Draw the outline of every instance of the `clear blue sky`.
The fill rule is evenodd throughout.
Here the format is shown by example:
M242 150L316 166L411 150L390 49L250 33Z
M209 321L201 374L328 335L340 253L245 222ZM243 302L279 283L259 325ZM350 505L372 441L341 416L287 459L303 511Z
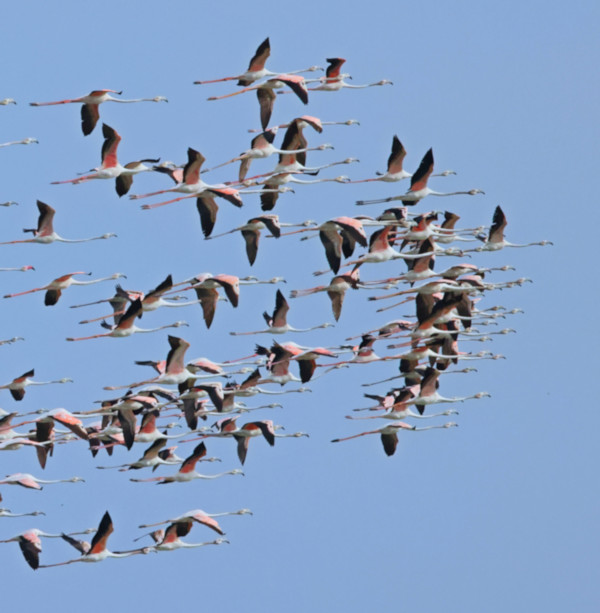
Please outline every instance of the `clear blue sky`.
M105 3L33 3L4 6L2 97L14 97L19 104L0 108L1 143L36 136L40 144L2 149L3 177L0 201L17 200L20 206L1 210L0 242L21 238L21 229L35 226L37 198L57 208L56 230L69 239L115 231L119 238L82 245L0 246L1 266L35 265L35 273L1 273L2 294L23 291L71 271L88 270L98 277L124 271L128 289L150 290L171 273L177 282L200 272L287 277L286 292L316 284L311 272L324 266L319 241L263 240L255 267L249 268L239 234L206 243L202 238L193 200L150 212L115 194L112 180L55 186L49 182L69 178L100 164L101 131L82 137L78 105L33 109L28 102L77 97L99 88L123 90L123 98L167 96L170 104L102 105L100 118L121 133L120 162L154 157L183 163L188 146L202 151L211 167L246 149L259 115L253 94L211 103L205 98L231 91L230 85L198 86L192 82L242 72L258 44L269 35L273 51L266 67L287 71L343 56L356 84L390 78L394 86L311 96L307 108L291 95L277 100L272 122L281 123L306 112L326 120L359 119L360 126L329 128L320 136L307 132L310 144L332 142L336 150L310 156L311 163L358 156L361 163L322 173L364 178L384 168L394 133L407 147L406 167L414 169L427 149L433 146L437 171L452 167L459 175L434 183L438 190L483 188L486 196L424 201L417 210L448 209L461 215L461 227L488 224L498 203L508 216L507 239L516 243L549 239L555 246L477 255L477 264L516 266L516 273L496 273L492 281L529 276L535 283L486 296L486 302L526 311L501 324L519 330L486 346L508 359L478 364L479 372L442 380L444 395L490 391L492 398L460 405L459 429L405 434L394 457L386 457L376 436L332 446L330 439L362 431L343 416L364 403L362 383L395 374L396 365L372 365L336 372L312 385L313 393L284 396L284 408L255 415L284 425L287 432L308 431L310 438L251 443L244 477L163 486L129 483L129 474L95 470L97 464L118 463L140 456L143 446L94 459L80 442L56 448L43 477L85 476L87 483L49 486L41 493L2 485L3 505L17 511L44 509L46 518L0 519L0 539L34 526L51 532L96 526L106 509L115 520L110 549L130 549L139 524L165 519L197 507L214 512L250 507L255 515L222 519L230 545L32 572L14 544L0 546L5 610L51 606L97 612L114 602L118 608L201 607L208 610L323 611L501 612L598 610L597 404L592 393L595 344L588 340L597 290L583 300L574 297L596 273L592 239L599 222L592 172L598 165L598 7L593 2L527 2L323 3L243 5L158 1ZM74 384L29 390L22 404L1 391L0 404L7 411L62 407L73 411L93 409L93 401L111 397L101 387L137 380L147 375L133 360L165 358L168 333L67 344L64 338L101 331L76 322L103 312L67 306L112 295L114 282L67 290L56 307L44 307L42 294L2 301L1 339L22 335L27 341L2 347L2 384L33 367L39 380L73 377ZM220 303L212 329L206 331L198 307L147 314L139 325L152 327L184 318L192 325L178 332L192 344L188 356L223 360L251 353L255 342L267 344L271 337L232 338L228 331L256 329L275 301L273 286L243 287L239 309ZM281 197L274 212L288 222L381 211L354 207L354 200L400 194L407 185L322 185ZM338 326L303 337L288 337L300 343L333 345L412 309L377 315L363 293L349 294ZM332 320L328 299L321 295L291 302L290 321L299 328ZM257 196L247 196L242 211L221 203L217 232L240 225L260 210ZM43 475L31 450L3 454L0 475L20 471ZM219 455L224 462L200 467L207 472L238 468L233 441L208 441L209 455ZM44 541L45 563L76 557L67 544ZM169 187L164 176L137 176L134 193ZM365 278L397 274L398 265L365 268ZM197 526L187 539L192 542L212 539L212 533ZM233 178L231 166L206 177L215 183ZM254 166L268 171L273 161Z

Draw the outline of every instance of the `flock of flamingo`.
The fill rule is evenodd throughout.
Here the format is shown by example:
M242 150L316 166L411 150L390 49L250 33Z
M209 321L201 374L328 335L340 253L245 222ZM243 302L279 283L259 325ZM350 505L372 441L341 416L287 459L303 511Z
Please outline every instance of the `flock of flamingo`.
M398 375L366 385L379 385L381 392L364 394L372 403L347 415L348 420L377 420L385 425L335 438L334 443L374 434L379 436L386 455L394 455L402 432L454 428L455 421L416 427L418 420L457 415L455 407L435 413L428 405L460 403L489 396L485 391L461 397L443 397L438 390L445 375L476 370L461 363L504 357L487 350L472 353L463 349L468 341L489 341L492 335L515 332L510 328L482 333L477 327L490 326L520 310L483 305L489 291L518 286L530 280L521 278L491 283L485 279L489 272L515 270L508 265L488 269L463 260L481 252L529 245L508 243L504 237L507 219L500 205L495 208L489 227L461 228L456 213L414 209L427 197L478 196L482 189L442 192L429 188L430 179L457 174L450 170L434 174L434 152L429 148L412 174L403 167L407 153L400 139L394 134L385 172L363 179L317 177L327 166L350 164L358 160L348 158L326 165L307 165L307 152L331 149L330 143L309 147L306 132L322 133L329 124L354 125L356 120L326 122L306 114L279 125L270 125L277 94L295 94L305 106L314 92L332 92L391 84L387 79L364 85L350 85L342 58L329 58L324 77L306 78L300 75L321 70L318 66L281 74L264 68L271 52L268 38L257 49L245 73L196 84L236 81L240 88L210 101L256 91L261 129L244 152L211 169L205 169L203 153L190 147L182 164L148 158L121 164L118 159L119 131L102 122L101 165L89 173L55 183L79 184L93 180L114 179L117 195L143 201L143 211L193 198L198 211L202 236L212 241L240 231L250 266L258 259L261 235L281 240L296 234L303 241L319 235L328 267L313 274L330 276L329 283L285 292L274 288L272 311L264 311L264 327L241 325L231 336L290 335L334 326L333 322L318 323L309 328L294 328L287 319L303 296L316 313L320 306L315 294L327 293L334 321L340 321L347 290L358 290L366 297L360 309L366 317L372 302L384 301L378 312L412 303L415 315L395 319L380 327L366 326L336 346L308 346L285 340L252 346L245 356L218 363L205 358L188 359L189 341L171 332L164 342L164 358L138 361L154 373L138 381L117 382L103 388L114 393L92 412L58 409L24 413L0 409L0 452L32 448L43 470L56 445L84 441L94 457L112 453L116 447L144 446L131 462L96 468L137 474L160 469L165 475L130 479L137 483L167 484L243 474L240 467L205 475L195 469L200 462L221 461L208 455L207 448L216 437L234 440L240 466L245 464L251 438L262 438L272 447L277 439L309 436L304 432L288 433L271 419L238 420L244 412L282 407L276 402L249 407L242 399L309 390L310 382L346 367L359 370L362 364L387 361L397 366ZM74 343L108 337L117 338L189 325L181 320L155 328L139 328L135 321L159 308L182 308L197 304L207 328L213 323L219 301L237 309L242 287L264 283L279 285L284 278L262 279L204 272L188 279L153 279L151 291L129 290L118 284L113 295L100 300L73 305L74 309L95 306L100 311L79 323L99 322L103 332L65 338ZM197 509L139 528L157 528L148 534L155 543L113 553L107 547L113 524L108 510L101 517L90 543L74 538L79 532L51 534L35 528L0 542L17 542L29 567L35 569L228 542L216 516L251 514L248 508L213 514ZM410 187L391 190L389 198L355 201L358 206L385 204L385 210L360 209L360 214L294 224L281 221L273 211L279 198L310 183L333 182L344 184L382 182L393 187L403 179ZM121 92L105 89L75 99L29 103L37 107L75 103L81 105L81 129L86 136L96 131L102 103L168 102L163 96L130 100L120 98ZM44 201L37 201L37 226L23 230L32 237L1 244L97 241L116 238L113 231L89 238L63 238L54 229L62 214ZM88 271L69 272L27 291L5 294L4 299L18 299L25 294L45 292L44 305L55 306L66 289L124 278L123 272L87 281ZM261 212L235 227L214 234L221 200L241 209L247 194L259 193ZM80 556L40 565L43 538L59 537L78 550ZM70 383L70 378L38 382L33 369L0 386L10 391L14 402L22 401L29 386ZM167 175L172 186L147 194L130 194L135 176L148 171ZM37 490L53 482L18 472L0 479L0 486L16 485ZM201 175L229 164L240 164L237 176L226 183L206 184ZM378 279L373 265L402 259L406 270ZM219 534L216 540L192 543L185 539L196 524ZM249 176L251 164L276 154L280 157L272 170ZM42 511L16 513L2 507L0 517L40 516ZM170 427L185 424L185 434L167 434ZM187 443L193 444L180 457L175 450ZM280 131L285 131L280 148L273 145ZM439 271L436 261L443 258L451 262ZM30 138L0 146L38 142ZM33 271L29 265L6 270ZM12 337L1 344L10 344L23 339ZM233 382L234 375L242 375L242 383ZM78 476L61 481L84 481ZM0 105L13 104L8 97Z

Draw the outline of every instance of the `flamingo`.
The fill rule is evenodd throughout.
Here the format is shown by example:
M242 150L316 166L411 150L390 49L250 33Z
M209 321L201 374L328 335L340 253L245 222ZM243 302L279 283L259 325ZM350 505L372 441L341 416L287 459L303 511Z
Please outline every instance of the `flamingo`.
M394 134L392 145L391 152L387 162L387 168L385 173L377 172L377 177L360 180L350 181L350 183L359 183L376 181L391 182L396 182L414 176L409 172L403 169L403 162L406 155L406 151L398 136ZM446 170L439 174L431 176L443 176L456 175L456 171Z
M26 272L31 270L35 270L35 268L31 265L25 265L20 267L6 268L0 268L0 272L11 272L15 271Z
M241 161L238 177L240 184L244 181L248 172L252 160L266 158L274 154L292 154L304 153L308 151L319 150L333 149L333 145L325 144L311 148L304 144L301 148L293 149L287 148L285 139L281 149L274 147L273 142L277 132L277 128L272 128L263 132L252 139L250 148L234 158L210 169L207 169L201 172L208 172L232 163Z
M382 229L377 231L372 234L369 240L369 249L368 253L364 254L357 260L348 262L343 266L352 266L359 267L363 264L368 263L378 263L385 262L396 259L402 259L406 260L419 259L427 255L435 253L435 251L429 253L411 253L407 254L394 250L390 243L390 233L396 230L391 226L387 226ZM318 271L313 273L316 277L328 271Z
M192 283L191 288L195 291L203 311L203 317L207 328L210 328L213 320L218 300L218 288L223 288L229 300L234 308L237 308L239 301L239 291L240 279L232 275L221 274L213 276L211 273L202 273L186 282Z
M26 561L31 568L35 570L39 567L39 556L42 551L41 537L48 538L63 538L63 534L50 534L38 529L32 529L11 538L4 540L0 540L0 543L18 542L21 550ZM90 531L84 531L82 532L76 532L70 534L83 534ZM38 512L28 514L22 514L24 515L41 514Z
M168 523L175 524L181 522L186 523L190 521L194 521L213 530L222 536L225 534L217 522L214 518L224 516L253 514L250 509L243 508L239 510L219 513L208 513L200 509L189 511L175 518L151 524L143 524L138 526L140 529L159 526Z
M45 513L41 511L34 511L26 513L12 513L10 509L4 508L0 508L0 517L15 517L34 516L45 515Z
M264 131L267 127L271 117L276 96L275 90L287 86L291 89L305 105L308 104L308 93L306 87L304 78L297 75L287 74L280 74L257 85L252 85L238 91L228 94L220 96L212 96L206 99L210 101L219 100L251 91L256 91L260 109L260 115L261 125Z
M97 466L98 469L108 469L117 468L120 472L139 469L150 467L155 468L160 465L170 465L180 463L175 460L165 460L159 455L160 451L164 448L167 443L167 438L162 436L154 441L144 452L141 458L131 463L108 467L106 466Z
M16 106L17 102L14 99L10 98L5 98L1 100L0 101L0 105L6 106L11 104L15 104Z
M177 328L183 326L188 326L187 322L181 321L151 329L144 329L137 327L134 323L136 318L142 315L142 303L139 298L132 303L128 309L120 318L117 324L112 326L103 322L103 327L108 328L110 331L106 333L77 338L69 337L65 340L73 341L87 340L104 337L122 338L130 336L135 333L148 333L158 331L164 329L173 327Z
M414 404L422 415L427 405L441 403L448 403L463 402L469 399L479 399L485 397L490 397L490 394L486 392L480 392L469 396L449 398L441 396L437 391L439 384L438 378L440 373L434 368L428 367L421 381L419 393L414 399L407 401L407 404Z
M113 312L110 316L104 315L93 319L83 320L79 323L83 324L90 323L112 316L117 320L125 311L127 302L140 298L142 303L142 312L151 312L163 307L184 307L199 303L199 301L175 302L174 299L180 300L183 297L174 295L173 300L166 300L162 296L173 287L172 275L168 275L159 285L145 294L138 292L127 292L117 285L117 296L109 301L113 308ZM85 305L76 305L76 307L81 306Z
M187 536L193 525L193 521L180 521L172 524L165 530L160 529L153 531L150 535L156 544L151 551L171 551L182 548L195 548L210 545L219 545L225 543L229 543L229 541L223 538L219 538L209 542L195 543L188 543L181 540L182 537Z
M363 417L355 417L350 415L344 416L348 419L356 420L359 419L391 419L395 421L404 419L408 417L421 419L438 417L442 416L457 415L458 411L451 409L438 413L424 416L421 412L417 413L412 412L408 406L407 401L415 397L412 388L404 388L398 391L398 396L394 395L391 406L387 407L377 406L369 410L377 410L380 408L390 408L387 412L379 415ZM367 393L366 397L371 397ZM361 409L354 409L355 411Z
M106 124L102 125L104 140L101 152L102 164L91 174L83 175L76 178L68 180L50 182L54 185L59 184L77 184L95 179L116 179L116 189L117 193L120 197L128 192L131 186L133 179L133 175L140 173L154 170L154 168L145 165L144 162L157 163L159 159L146 159L129 163L123 166L118 162L117 155L118 146L122 138L115 130Z
M29 137L28 137L17 141L13 141L5 143L0 144L0 148L16 145L23 144L21 145L38 144L39 142L37 138Z
M67 383L73 382L73 380L69 378L62 378L58 380L40 382L31 380L30 377L34 376L34 369L33 369L14 379L9 383L0 386L0 389L8 389L15 400L19 401L23 399L25 395L25 388L29 386L36 386L52 384Z
M235 76L230 76L212 80L194 81L194 84L205 84L221 82L233 80L238 80L238 85L242 86L246 86L250 85L254 82L268 76L275 76L281 73L275 73L265 69L265 65L266 61L270 55L270 42L268 36L258 47L254 55L250 61L247 71L242 74ZM312 66L307 69L292 71L285 74L297 74L305 72L312 72L324 69L317 66Z
M317 365L316 360L320 357L337 357L337 355L329 350L322 347L304 347L290 341L281 344L274 341L269 351L257 345L257 350L268 355L267 367L273 375L268 379L273 382L280 382L290 375L288 371L290 359L298 362L300 373L300 382L305 383L311 380ZM322 374L326 374L330 371L326 371ZM267 382L265 379L260 382ZM290 380L298 380L294 378Z
M249 422L238 428L235 422L238 416L223 420L219 423L220 429L218 436L231 436L237 441L237 452L241 465L245 463L250 438L253 438L262 435L271 447L275 445L275 430L272 420L264 420Z
M0 243L0 245L8 244L31 243L50 244L54 242L73 243L89 242L95 240L112 238L118 236L113 233L108 233L95 237L83 239L66 239L60 236L54 231L53 224L53 220L56 212L54 208L37 199L37 205L39 213L37 229L24 229L23 232L27 233L29 232L33 234L33 238L29 239L12 241Z
M73 99L69 99L52 102L33 102L29 104L32 106L46 106L73 103L82 103L81 114L81 126L84 135L89 135L94 129L99 118L99 105L104 102L110 101L120 103L131 103L147 101L158 102L168 102L167 98L162 96L158 96L151 98L129 99L129 100L117 98L110 95L112 92L120 96L123 92L107 89L102 90L94 90L88 95Z
M346 291L349 289L359 289L360 285L359 269L355 268L349 273L335 276L327 286L323 285L308 289L300 290L293 290L290 295L291 299L320 292L327 292L328 296L331 301L333 314L336 321L339 321Z
M411 185L408 191L404 194L400 196L395 196L382 199L368 200L360 200L355 203L361 205L371 204L401 200L404 206L413 206L428 195L439 196L466 195L486 194L482 189L472 189L468 191L459 191L446 193L434 191L427 186L428 179L433 174L434 163L433 152L431 147L423 158L417 170L411 178Z
M296 329L287 323L287 313L289 310L289 305L279 288L276 293L276 304L272 316L266 312L262 313L268 327L263 330L248 332L229 332L232 336L251 335L264 333L279 334L283 334L287 332L304 332L331 327L333 324L329 323L325 323L305 329Z
M149 197L171 192L187 194L185 196L150 205L143 205L142 209L147 210L173 203L189 197L197 197L206 192L215 196L221 197L238 207L242 206L242 201L238 190L221 185L211 185L207 184L200 179L201 168L206 158L198 151L188 147L188 161L183 170L182 181L172 188L140 195L131 195L129 199L137 199Z
M356 89L367 88L372 86L393 85L391 81L385 79L374 83L359 85L350 85L343 80L351 76L341 72L341 66L347 61L342 58L326 58L329 65L326 70L326 76L318 79L307 81L308 82L316 81L320 83L320 86L308 88L311 91L338 91L344 88Z
M89 549L83 548L82 557L53 564L45 565L40 565L39 568L47 568L65 565L77 562L93 563L102 561L109 557L116 558L127 557L141 553L148 553L152 549L146 548L124 552L112 552L107 549L107 542L114 529L112 520L108 511L106 511L91 542Z
M93 273L77 271L77 272L69 273L55 279L45 286L36 288L22 292L4 295L4 298L10 298L40 291L46 291L44 302L46 306L51 306L57 303L63 291L73 285L89 285L109 280L117 279L126 276L122 273L115 273L111 276L88 281L79 281L73 278L75 275L90 275Z
M333 272L337 274L340 266L342 254L346 257L350 257L354 251L355 243L358 242L361 246L366 247L368 242L361 219L342 216L327 221L315 228L305 228L284 234L284 236L311 231L318 231L322 243L325 249L327 260Z
M476 235L484 244L473 251L496 251L508 247L520 247L554 245L553 243L547 240L525 244L516 244L510 243L504 239L504 230L507 224L506 216L500 206L497 206L494 212L492 224L487 238L483 235Z
M191 379L194 380L197 378L195 372L189 370L185 363L185 354L190 346L190 343L181 338L169 334L168 339L170 350L167 356L164 370L156 377L142 381L120 386L104 386L105 390L129 389L149 384L154 384L179 385L185 383Z
M281 172L270 176L263 182L264 187L261 193L261 209L264 211L272 210L276 203L281 188L277 188L288 183L301 184L311 184L327 182L347 183L349 179L346 175L341 175L334 178L329 178L310 180L303 180L295 178L291 172ZM354 158L346 158L348 159L338 163L344 163L354 161Z
M273 127L282 128L287 128L294 122L298 122L300 121L307 125L311 125L317 132L322 133L323 126L332 125L360 125L359 121L355 119L351 119L344 121L322 121L316 117L305 115L293 120L293 122L278 125ZM253 133L261 132L263 130L253 129L249 129L248 132Z
M150 478L151 479L139 479L131 478L130 481L137 482L157 482L160 484L179 482L187 482L196 479L213 479L228 475L245 475L241 470L235 469L213 475L203 475L194 470L198 461L206 455L206 446L202 441L194 450L190 456L184 460L178 472L170 476Z
M28 473L15 473L11 475L7 475L4 479L0 481L0 484L17 485L30 489L42 490L43 488L42 484L71 483L80 482L84 482L84 479L76 476L68 479L48 480L39 479Z
M212 236L205 236L206 239L212 239L221 237L235 232L240 231L245 241L246 248L246 252L250 265L254 264L257 255L261 230L267 229L274 238L279 238L281 234L281 227L291 227L311 225L315 223L311 220L297 224L283 223L279 221L278 215L272 214L265 214L250 219L243 225L223 233Z
M401 421L397 421L376 430L368 431L343 438L334 439L330 442L339 442L348 440L370 434L380 434L384 450L389 457L395 453L398 442L398 438L397 433L402 430L421 431L436 429L445 429L458 426L455 422L451 422L441 425L436 425L421 427L417 427L409 425Z

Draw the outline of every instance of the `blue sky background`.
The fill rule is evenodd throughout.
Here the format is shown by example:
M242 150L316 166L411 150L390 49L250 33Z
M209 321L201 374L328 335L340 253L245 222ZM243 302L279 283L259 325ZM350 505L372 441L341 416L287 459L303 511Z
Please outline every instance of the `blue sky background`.
M19 610L26 589L29 608L60 602L63 610L103 611L110 599L122 607L196 606L227 612L241 609L297 612L328 610L494 611L598 611L598 519L597 454L598 408L592 393L597 368L591 311L597 299L594 238L599 219L593 172L598 168L598 8L593 2L522 2L326 3L234 5L157 1L119 3L108 0L100 4L34 2L4 7L2 97L16 98L17 106L0 107L1 142L36 136L40 145L2 148L3 175L1 201L16 200L20 206L1 209L0 241L21 239L21 228L36 226L38 198L56 208L55 230L69 239L115 231L119 238L80 245L0 246L2 266L35 265L35 273L1 273L2 294L28 290L74 270L91 270L94 278L124 271L128 288L148 291L171 273L177 282L201 272L286 277L285 293L317 284L311 274L325 264L318 241L263 240L254 268L248 265L239 233L214 241L203 241L193 199L151 212L115 194L112 180L56 186L50 184L100 164L101 131L82 137L78 105L32 109L27 103L82 96L95 88L123 89L123 98L167 96L170 104L101 105L101 119L121 133L120 162L152 157L184 163L188 146L202 151L210 168L249 148L248 128L259 127L254 94L208 103L205 98L233 91L231 85L196 86L192 81L242 73L258 44L269 35L272 51L267 68L287 71L343 56L355 84L391 79L394 87L312 94L306 108L293 96L279 96L271 123L282 123L307 112L324 120L359 119L360 126L326 128L322 135L306 132L311 145L332 142L336 151L311 154L310 163L357 157L361 163L325 171L320 176L364 178L384 169L394 133L407 148L406 168L415 169L428 147L433 147L438 171L452 167L459 175L431 183L441 191L482 187L486 196L425 200L415 210L449 209L461 215L460 227L488 224L498 203L508 216L507 240L518 243L549 239L555 247L507 250L472 258L481 265L514 265L518 271L492 275L491 281L530 276L535 283L485 296L485 304L525 309L502 324L519 330L484 346L508 359L477 364L478 373L441 378L444 396L489 391L493 398L460 404L459 429L403 434L396 454L388 459L375 435L332 446L330 439L363 431L343 416L365 403L361 384L395 374L396 364L356 366L313 382L313 393L283 396L284 408L248 416L273 419L289 432L308 431L311 438L279 440L272 450L261 440L251 441L244 477L159 487L128 482L129 474L95 470L95 466L136 460L145 446L92 459L83 442L57 447L44 472L44 478L85 477L87 483L47 486L42 493L2 485L3 506L19 511L44 509L46 518L0 519L0 539L32 527L65 532L96 525L108 509L116 527L108 546L113 550L130 548L141 524L172 517L197 507L213 512L249 507L254 516L222 518L230 545L32 572L13 543L0 548L6 609ZM71 376L76 383L30 390L18 406L5 390L0 403L5 410L91 409L95 400L112 397L101 387L142 379L149 373L132 363L137 359L164 359L168 350L167 333L67 344L64 338L102 331L76 322L105 311L67 307L112 295L114 282L67 290L56 307L44 307L42 293L2 301L2 337L23 336L27 341L2 347L2 384L34 367L39 381ZM206 331L199 308L165 309L144 316L140 325L151 327L185 318L191 325L176 332L191 343L188 358L230 359L251 353L255 342L268 344L270 336L233 338L227 332L259 328L262 310L273 310L274 286L243 287L239 309L220 303L212 328ZM380 212L384 207L356 208L354 200L400 195L408 186L404 184L310 185L280 198L274 212L287 222ZM412 310L376 314L364 292L352 292L336 327L288 339L305 344L333 345ZM290 322L298 328L332 320L329 302L323 294L291 301ZM238 226L260 211L258 197L248 195L241 211L221 203L216 233ZM2 454L1 475L19 471L43 476L32 451ZM207 447L224 462L198 467L207 473L239 467L233 441L208 441ZM171 187L163 176L136 176L132 194ZM67 544L44 541L44 563L75 557ZM364 266L364 279L397 275L401 265ZM205 177L213 183L232 179L238 170L228 166ZM196 526L187 539L191 542L213 539L210 531ZM273 159L252 165L266 173Z

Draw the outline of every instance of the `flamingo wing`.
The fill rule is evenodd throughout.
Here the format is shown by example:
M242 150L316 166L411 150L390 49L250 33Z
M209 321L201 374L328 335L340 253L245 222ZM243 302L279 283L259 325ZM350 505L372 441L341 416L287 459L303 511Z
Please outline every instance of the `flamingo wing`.
M267 128L272 114L274 102L277 96L273 90L269 88L261 88L256 89L260 110L260 116L261 126L264 131Z
M112 520L108 511L106 511L92 540L88 554L92 555L103 552L106 548L106 543L110 534L114 531Z
M329 64L326 71L326 76L327 80L333 79L337 79L340 74L341 67L345 62L346 60L342 58L326 58L326 60Z
M268 36L258 47L254 55L249 62L248 72L257 72L263 70L267 59L270 55L270 42ZM237 84L241 86L247 86L254 82L250 79L240 78Z
M191 148L188 148L188 161L183 170L183 182L187 185L193 185L199 183L201 168L206 158L199 152Z
M243 229L241 232L244 239L245 240L246 252L250 265L254 264L257 255L260 237L260 231L258 230Z
M42 551L41 542L38 536L32 532L28 532L20 536L19 543L20 548L26 561L31 568L35 570L39 567L39 555Z
M118 162L117 157L117 149L122 137L112 128L106 124L102 125L104 140L101 152L102 166L104 168L111 168L117 166Z
M37 236L47 236L53 234L53 220L55 213L55 209L41 201L37 200L37 205L39 212L37 231Z
M218 210L218 206L216 203L215 198L206 194L203 194L197 198L196 204L200 219L203 234L207 239L211 234L215 226Z
M403 162L406 155L406 151L398 137L394 134L391 153L387 162L387 172L390 174L397 174L403 170Z
M84 104L81 108L81 125L83 134L87 136L93 131L99 119L99 104Z
M427 182L433 171L434 165L434 161L432 149L430 148L423 158L417 170L413 175L411 179L411 186L409 191L414 192L423 189L427 186ZM403 200L403 204L415 204L409 201L404 202Z

